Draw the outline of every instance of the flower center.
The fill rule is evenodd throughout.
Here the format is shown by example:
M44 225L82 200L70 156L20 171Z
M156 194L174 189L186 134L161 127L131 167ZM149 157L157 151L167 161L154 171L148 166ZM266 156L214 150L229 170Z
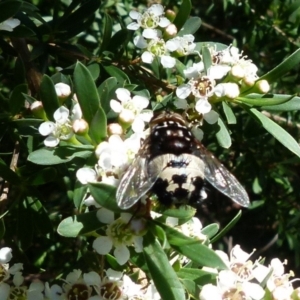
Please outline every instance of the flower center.
M144 28L156 28L158 26L159 20L160 19L159 16L156 16L151 13L147 12L145 12L142 16L140 20L139 21L141 27Z
M88 299L90 295L89 290L87 286L83 284L74 284L71 288L67 294L67 299L70 300L86 300Z
M122 293L117 284L113 282L107 282L109 283L105 283L100 289L100 293L103 299L108 300L113 300L120 299Z
M15 287L11 289L10 294L8 299L11 300L25 300L27 299L26 292L26 287Z
M190 84L192 85L192 90L194 90L196 95L194 96L200 96L204 97L208 95L213 89L213 84L211 80L208 77L204 76L196 80L190 80ZM199 95L197 95L198 93Z
M236 263L231 266L231 270L238 275L240 279L244 280L248 280L252 279L252 263L250 267L248 264Z
M161 56L165 54L167 52L164 40L160 39L154 40L153 38L149 43L147 48L149 52L150 52L156 56Z
M119 218L109 225L107 229L106 234L112 238L115 246L122 244L124 244L128 246L132 244L133 242L133 233L129 226L128 222L124 222L123 220Z
M245 293L243 291L236 289L233 288L226 291L222 296L222 300L245 300L247 299Z

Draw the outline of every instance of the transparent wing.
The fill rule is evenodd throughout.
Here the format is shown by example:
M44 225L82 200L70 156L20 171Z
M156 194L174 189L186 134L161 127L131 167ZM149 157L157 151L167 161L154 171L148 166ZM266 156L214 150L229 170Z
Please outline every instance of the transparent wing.
M193 154L199 157L204 161L205 167L204 175L206 180L210 182L214 187L240 205L246 207L250 206L250 203L248 195L244 188L236 178L203 146L199 143L197 143L198 147L196 151L195 150Z
M148 162L147 158L142 156L138 154L138 155L123 176L117 190L116 195L117 203L120 208L125 210L129 208L135 204L141 197L147 193L156 181L157 177L154 178L148 175Z

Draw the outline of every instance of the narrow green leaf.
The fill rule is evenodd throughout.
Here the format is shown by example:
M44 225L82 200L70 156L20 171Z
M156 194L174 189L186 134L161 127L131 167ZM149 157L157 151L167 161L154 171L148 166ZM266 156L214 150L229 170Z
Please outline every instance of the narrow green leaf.
M17 1L12 0L8 1L4 1L0 3L0 23L1 23L12 17L18 12L20 7L21 7L22 3L21 1Z
M100 101L97 89L92 77L88 69L81 63L77 62L74 72L74 77L75 89L77 97L81 107L84 119L90 124L100 106Z
M179 9L175 19L173 23L177 28L178 32L182 28L190 16L192 5L190 0L183 0L181 5Z
M255 106L272 106L282 104L287 102L294 98L294 95L277 95L279 96L273 95L269 95L271 96L270 98L266 97L261 97L261 94L259 98L257 98L239 97L234 100L234 102L244 103Z
M97 230L103 226L98 219L96 215L97 214L97 210L78 215L75 215L67 218L61 221L57 229L57 231L61 236L68 237L76 237L80 235L88 234Z
M106 138L107 134L107 120L106 115L102 108L103 107L99 107L98 111L97 111L92 120L89 131L91 137L96 144L98 144Z
M14 115L20 112L21 109L24 105L25 99L23 95L23 93L27 93L28 89L28 88L27 84L22 84L15 86L9 100L10 110L11 114Z
M54 84L50 77L46 75L44 75L42 79L39 92L42 103L48 119L52 121L54 121L54 120L53 116L55 111L60 107L59 102L56 93L55 89Z
M181 268L177 273L178 277L183 280L183 279L190 280L201 286L202 286L205 284L212 283L216 279L216 275L218 274L208 272L200 269L190 268Z
M210 239L214 236L216 235L219 230L219 225L215 223L211 224L210 224L201 230L201 233L205 235Z
M112 35L112 29L113 23L112 19L108 14L104 13L103 20L103 28L102 41L99 52L100 57L102 53L107 49L111 39Z
M97 183L93 184L91 183L92 184L88 184L90 192L93 197L97 203L106 208L116 212L120 212L121 211L116 202L116 188L113 186L101 183Z
M146 235L143 237L144 245L143 251L146 262L150 273L154 283L162 299L175 300L180 300L185 299L185 292L180 282L165 253L158 242L149 230Z
M229 148L231 145L231 138L227 128L224 123L223 121L219 116L218 120L218 124L220 128L216 135L219 145L225 148Z
M191 17L187 19L184 25L178 33L178 36L181 36L189 34L193 34L200 28L201 24L201 19L198 17Z
M55 149L45 148L39 149L29 154L28 159L30 162L41 165L54 165L68 162L76 157L80 157L86 159L90 157L93 152L94 147L83 146L85 147L79 147L61 146Z
M19 176L6 165L4 161L0 158L0 177L1 177L5 180L13 184L20 184L20 180Z
M260 122L263 127L276 139L288 149L299 157L300 157L300 147L296 140L287 132L281 127L273 121L255 109L253 108L252 108L247 110L250 115L255 119Z
M104 66L104 68L108 74L112 77L116 78L118 84L122 84L122 85L130 83L130 80L128 76L123 71L116 67L112 65L108 66Z
M208 70L212 64L211 54L208 47L204 46L202 49L201 54L202 52L204 66L206 74L207 74Z
M202 244L199 240L191 238L172 228L164 224L158 223L164 230L167 236L168 240L170 244L175 250L189 258L194 262L198 263L202 266L204 266L221 269L227 269L227 267L221 259L213 250Z
M223 228L221 232L218 233L215 237L211 239L211 243L213 243L218 240L222 237L232 228L233 228L241 217L242 213L242 211L240 210L235 217L231 220L229 224L228 224Z
M280 111L278 112L287 111L293 111L300 110L300 97L293 97L291 100L282 104L275 105L271 106L262 106L261 108L262 110L275 111ZM278 95L281 96L288 96L286 95Z
M277 80L300 63L300 49L298 49L292 54L288 57L280 64L270 71L258 79L260 80L264 79L266 80L270 83L276 82Z
M186 206L183 205L178 208L170 208L158 211L161 213L165 216L174 217L180 219L188 219L192 218L195 214L196 213L196 209L190 206L186 205Z
M32 175L27 178L27 182L32 186L35 186L45 184L45 183L53 181L53 178L56 178L57 174L57 170L55 168L51 167L47 167Z
M223 110L225 114L227 121L228 124L236 124L236 118L231 108L228 104L227 102L223 101L222 100L222 104Z

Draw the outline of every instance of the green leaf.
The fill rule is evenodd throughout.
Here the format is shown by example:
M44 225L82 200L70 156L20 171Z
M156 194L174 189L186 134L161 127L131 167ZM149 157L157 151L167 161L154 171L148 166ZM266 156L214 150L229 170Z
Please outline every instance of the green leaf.
M242 213L242 211L240 210L235 217L231 220L229 224L228 224L223 228L221 232L218 233L215 237L211 239L211 243L213 243L218 240L222 237L232 228L233 228L241 217Z
M89 132L91 137L96 144L98 144L106 138L107 134L107 120L106 115L102 108L103 107L99 107L91 122Z
M288 149L299 157L300 157L300 147L297 141L287 132L280 126L266 116L261 113L255 109L253 108L247 110L250 115L256 120L261 123L262 126L276 139Z
M86 159L90 157L93 152L93 147L84 146L80 147L61 146L55 149L45 148L39 149L29 154L28 159L30 162L41 165L54 165L68 162L76 157L80 157Z
M185 299L185 292L180 282L165 253L158 242L149 230L143 238L144 247L143 250L144 256L150 273L154 283L162 299L175 300L180 300Z
M212 224L210 224L201 230L201 233L205 235L210 239L218 233L219 229L219 225L214 223Z
M4 161L0 158L0 177L1 177L5 180L13 184L20 184L21 181L18 175L7 166Z
M4 236L6 231L5 225L3 217L0 221L0 238L1 240Z
M188 205L184 206L184 205L179 206L181 207L175 208L170 208L158 211L161 213L165 216L174 217L180 219L190 219L195 215L196 211L196 209Z
M236 118L231 108L228 104L227 102L223 101L222 102L223 110L225 114L227 121L228 124L236 124Z
M112 35L112 29L113 23L112 19L108 14L104 13L103 19L103 23L102 28L103 28L102 41L99 52L100 57L102 53L107 49L111 39Z
M44 75L42 79L39 92L42 103L48 119L52 121L54 121L54 117L53 116L55 111L59 108L59 104L58 97L57 97L55 89L54 84L50 77L46 75Z
M106 113L107 113L111 110L110 107L110 100L116 98L115 91L117 88L122 87L122 84L115 79L117 78L112 77L107 79L98 87L98 90L101 101L101 104L105 112Z
M244 103L255 106L272 106L282 104L287 102L296 97L289 95L264 95L262 98L262 95L258 94L250 94L249 97L239 97L234 100L235 101L233 102Z
M300 110L300 97L293 97L292 99L285 103L271 106L262 106L261 108L262 110L275 111L281 111L279 112L286 111L291 111ZM277 97L286 96L290 96L288 95L276 95Z
M85 235L93 232L97 230L103 226L98 219L96 215L97 214L97 210L78 215L75 215L67 218L61 221L57 229L57 231L61 236L68 237L76 237L79 235Z
M57 170L55 168L51 167L47 167L32 175L27 178L27 182L32 186L35 186L45 184L45 183L53 181L53 178L56 178L57 174Z
M21 109L24 105L25 99L23 95L24 92L26 94L28 90L28 88L27 84L21 84L16 86L15 86L9 100L10 110L11 114L14 115L20 112Z
M10 1L2 1L0 4L0 23L1 23L14 16L19 10L22 4L22 2L20 1L8 0Z
M198 17L191 17L187 19L184 25L178 33L178 36L181 36L189 34L193 34L200 28L201 24L201 19Z
M187 236L176 230L162 223L158 223L164 230L167 236L169 244L178 252L184 255L192 260L192 261L204 266L221 269L227 269L227 267L218 255L211 249L201 243L201 241Z
M113 186L101 183L90 183L92 184L88 184L90 192L93 197L97 203L106 208L115 212L119 212L121 211L116 202L116 188Z
M175 19L173 23L177 28L178 32L182 28L190 16L192 5L190 0L183 0L181 5L179 9Z
M83 114L83 118L90 124L100 106L100 101L97 89L92 77L89 71L84 65L77 61L74 72L74 77L75 89L78 100Z
M217 139L220 146L225 148L229 148L231 145L231 138L227 128L224 123L222 119L219 116L218 120L218 124L220 128L219 130L216 134Z
M205 70L206 75L208 71L208 70L211 66L212 65L212 61L211 54L208 47L206 46L205 45L202 49L201 54L202 52L204 66Z
M91 63L93 64L89 64L87 67L87 68L89 71L94 81L97 80L100 74L100 67L98 63Z
M104 68L109 75L117 79L118 84L120 84L124 85L126 83L130 83L130 80L128 76L123 71L116 67L112 65L108 66L104 66Z
M298 49L280 64L270 71L258 79L260 80L264 79L271 83L275 82L285 74L296 66L300 63L300 49Z
M113 35L109 42L108 48L105 50L115 53L120 49L118 48L124 48L124 45L127 45L131 35L130 35L128 30L126 29L121 29Z
M217 274L206 271L200 269L190 268L181 268L177 273L178 277L183 280L183 279L187 279L192 281L202 286L205 284L212 283L216 278L216 276Z

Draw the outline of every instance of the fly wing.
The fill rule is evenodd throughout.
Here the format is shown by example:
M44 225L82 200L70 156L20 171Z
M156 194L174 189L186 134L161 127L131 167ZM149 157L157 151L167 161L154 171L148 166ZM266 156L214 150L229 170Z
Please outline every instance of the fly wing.
M141 149L132 163L126 172L123 176L118 187L116 194L117 203L120 208L125 210L130 208L132 206L143 196L149 191L155 182L157 178L149 175L148 172L148 156L143 154L144 149Z
M205 179L211 183L214 187L240 205L246 207L250 206L250 203L248 195L244 188L236 178L226 169L224 165L219 162L206 148L199 143L197 143L198 147L193 154L199 157L204 161L205 167L204 173Z

